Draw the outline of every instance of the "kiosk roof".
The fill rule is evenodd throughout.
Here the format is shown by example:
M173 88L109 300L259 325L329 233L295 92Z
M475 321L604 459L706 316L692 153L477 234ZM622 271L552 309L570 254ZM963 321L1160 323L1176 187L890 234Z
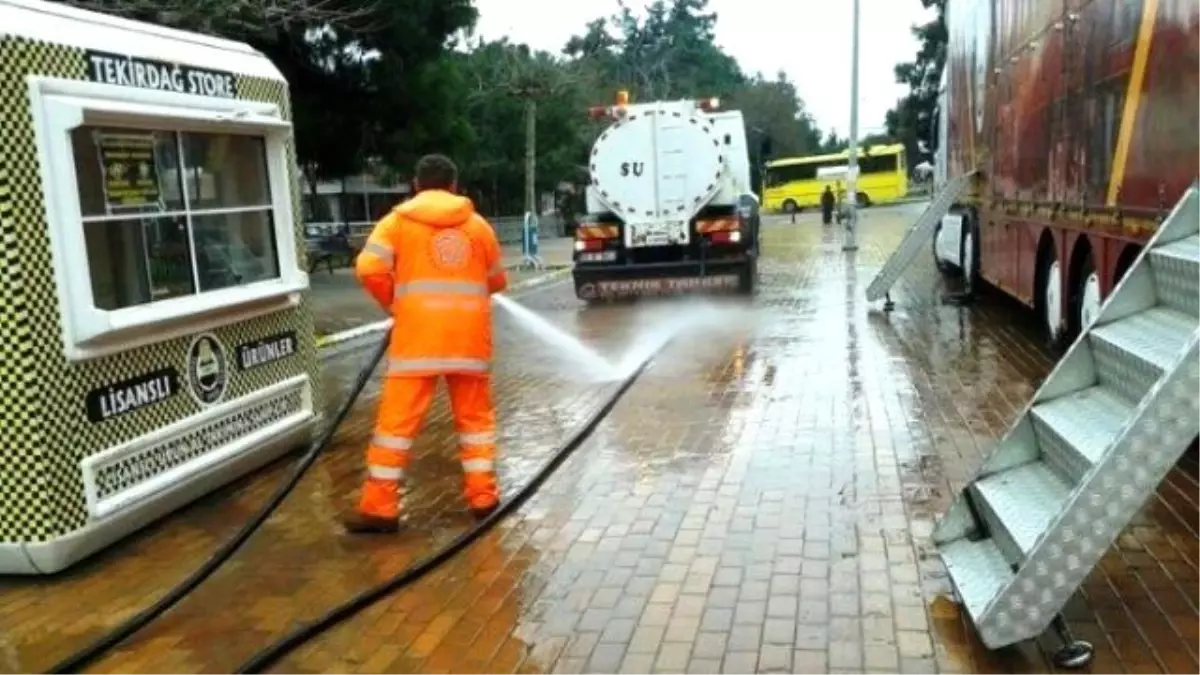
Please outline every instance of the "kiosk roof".
M87 49L184 64L268 79L284 81L283 76L270 60L247 44L120 18L40 0L0 0L0 38L12 36Z

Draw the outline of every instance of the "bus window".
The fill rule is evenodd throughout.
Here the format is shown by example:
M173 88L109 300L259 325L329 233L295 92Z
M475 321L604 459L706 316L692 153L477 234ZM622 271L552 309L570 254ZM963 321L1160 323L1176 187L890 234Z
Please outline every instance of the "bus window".
M895 172L897 167L897 159L898 155L892 154L887 155L869 156L859 158L859 166L861 174L890 173Z
M798 164L772 167L767 169L765 184L769 187L780 185L795 181L810 180L816 177L817 164Z

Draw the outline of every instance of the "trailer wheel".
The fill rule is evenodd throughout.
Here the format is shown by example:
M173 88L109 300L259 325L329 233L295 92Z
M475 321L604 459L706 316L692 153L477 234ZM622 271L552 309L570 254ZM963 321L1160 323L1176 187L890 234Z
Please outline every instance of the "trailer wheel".
M1062 306L1062 281L1061 266L1052 239L1046 238L1039 247L1038 263L1035 288L1035 306L1039 314L1048 342L1055 348L1059 348L1065 335Z
M980 273L980 254L979 229L976 217L973 211L965 211L963 215L962 231L960 235L960 268L967 295L975 295L979 289Z
M1075 281L1073 329L1072 334L1076 335L1088 327L1098 314L1103 302L1098 274L1095 267L1091 251L1087 251L1077 274Z

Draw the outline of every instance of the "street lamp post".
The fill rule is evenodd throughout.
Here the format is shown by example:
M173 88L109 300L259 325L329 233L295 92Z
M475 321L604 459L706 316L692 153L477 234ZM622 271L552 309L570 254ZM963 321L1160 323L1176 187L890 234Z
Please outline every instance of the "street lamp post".
M851 88L848 176L847 181L847 196L849 203L842 251L855 251L858 247L856 240L857 210L858 136L858 98L859 20L859 0L853 0L852 21Z

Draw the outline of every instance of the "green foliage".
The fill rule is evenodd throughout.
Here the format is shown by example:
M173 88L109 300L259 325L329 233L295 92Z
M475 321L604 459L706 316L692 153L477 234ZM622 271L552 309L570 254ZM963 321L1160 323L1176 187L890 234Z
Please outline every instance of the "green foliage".
M588 147L604 125L588 120L588 106L613 103L617 90L627 89L634 101L718 96L726 107L743 111L754 166L765 160L764 144L775 157L819 152L827 145L792 84L782 72L772 78L744 73L736 61L715 44L716 15L705 0L655 0L640 17L620 0L617 13L588 22L557 54L538 52L506 40L458 42L473 28L477 13L469 0L195 0L61 0L74 5L248 42L271 58L290 83L299 158L307 180L338 178L365 170L403 179L419 154L439 151L455 157L461 168L462 187L488 213L515 213L523 210L526 139L525 112L531 99L536 103L537 191L544 194L562 183L586 184Z
M948 35L945 19L945 0L921 0L924 7L937 9L937 16L926 24L912 28L914 35L922 42L914 61L899 64L894 68L897 82L909 85L910 93L898 101L895 107L887 113L885 123L889 135L905 144L910 167L928 158L926 153L919 152L920 142L926 145L930 153L935 150L937 140L934 131L939 83L946 58Z

